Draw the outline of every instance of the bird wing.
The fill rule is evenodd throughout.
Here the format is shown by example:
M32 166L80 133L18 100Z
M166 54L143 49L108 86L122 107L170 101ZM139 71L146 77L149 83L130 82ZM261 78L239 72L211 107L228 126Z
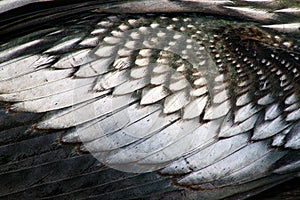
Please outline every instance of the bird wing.
M34 26L26 24L33 30L2 43L0 51L0 99L10 112L29 112L43 117L38 119L31 129L38 130L54 130L59 133L61 143L80 143L79 151L89 152L102 163L112 168L127 172L142 173L155 171L163 176L170 177L175 185L193 190L201 191L211 198L221 198L237 193L260 189L287 179L299 170L299 79L299 47L296 40L290 41L287 34L280 37L258 26L257 22L246 22L236 21L237 25L233 26L229 20L192 14L170 15L143 14L137 15L105 14L98 10L85 11L76 15L64 15L64 21L50 20L42 29L36 30Z

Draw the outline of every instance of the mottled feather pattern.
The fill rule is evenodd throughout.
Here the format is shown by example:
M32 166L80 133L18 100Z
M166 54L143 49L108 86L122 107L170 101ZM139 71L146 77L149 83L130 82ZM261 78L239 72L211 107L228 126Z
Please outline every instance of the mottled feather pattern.
M24 154L22 158L16 157L8 150L15 151L14 139L4 139L3 145L13 145L2 151L7 152L7 159L22 165L19 160L27 160L40 154L52 154L74 158L63 149L75 146L78 153L90 153L103 164L99 172L103 170L112 170L103 165L126 172L129 180L136 180L137 189L139 184L138 176L130 173L145 173L143 177L150 183L162 188L165 193L179 191L189 198L220 199L235 196L244 198L299 175L300 121L300 79L300 48L299 37L294 33L281 33L270 29L275 23L298 22L284 19L294 19L298 12L290 10L288 15L281 14L285 10L277 8L275 3L267 7L277 12L260 13L261 18L251 10L242 8L246 3L241 1L239 6L224 1L224 6L219 9L234 10L233 16L246 15L248 21L233 18L193 13L167 14L104 14L102 7L83 12L77 15L66 15L62 21L51 21L43 28L8 39L0 45L0 99L8 114L23 115L31 113L29 122L25 122L19 131L28 130L26 136L19 138L21 143L30 139L33 150ZM43 143L35 137L45 132L44 142L51 141L58 143L51 146L38 147ZM10 170L18 170L11 164L3 162L3 175L11 174ZM3 197L16 196L23 194L7 188ZM95 198L111 198L107 193L95 195ZM76 166L85 161L73 160ZM163 193L158 189L152 188L154 193ZM145 193L140 196L150 198L150 194ZM69 191L75 196L82 193ZM261 27L261 21L268 23ZM95 160L89 164L94 167ZM81 160L88 159L80 155ZM157 175L149 173L155 171Z

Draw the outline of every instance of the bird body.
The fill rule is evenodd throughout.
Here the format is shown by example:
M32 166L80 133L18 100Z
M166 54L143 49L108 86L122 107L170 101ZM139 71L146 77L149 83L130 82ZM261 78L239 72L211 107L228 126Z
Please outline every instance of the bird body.
M85 2L27 1L19 5L17 1L3 2L0 24L2 40L0 48L0 67L1 145L0 149L1 165L1 198L121 199L148 198L203 199L246 198L279 184L299 176L300 120L300 77L299 15L297 2L265 1L182 1L152 0L148 1L89 1ZM38 9L34 5L45 6ZM21 11L26 8L28 12Z

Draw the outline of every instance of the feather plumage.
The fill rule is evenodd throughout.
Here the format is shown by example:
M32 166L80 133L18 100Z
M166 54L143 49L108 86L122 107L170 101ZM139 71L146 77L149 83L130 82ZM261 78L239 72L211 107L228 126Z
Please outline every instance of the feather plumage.
M6 187L1 188L2 197L84 198L87 194L91 198L157 198L150 193L162 195L173 194L177 199L182 193L189 198L218 199L236 196L244 198L299 175L299 103L300 99L299 73L300 67L299 62L300 52L297 31L297 12L283 9L285 5L279 1L270 1L265 6L253 1L151 1L115 1L60 4L55 1L49 1L56 9L35 10L33 17L24 12L24 18L12 17L1 21L3 40L0 45L0 99L3 103L3 125L0 134L4 136L0 149L2 162L1 179ZM73 144L80 153L91 153L94 157L72 153ZM146 14L153 12L192 12L176 14ZM8 11L4 7L2 17L18 11L17 9ZM64 184L56 189L50 189L53 182ZM64 186L74 180L78 185ZM7 3L9 9L20 6ZM278 34L278 26L282 27L283 33ZM21 182L19 175L28 177ZM38 19L46 21L42 26ZM17 123L24 116L26 120ZM54 172L53 166L60 170ZM122 171L118 172L105 166ZM82 170L84 174L77 177Z

